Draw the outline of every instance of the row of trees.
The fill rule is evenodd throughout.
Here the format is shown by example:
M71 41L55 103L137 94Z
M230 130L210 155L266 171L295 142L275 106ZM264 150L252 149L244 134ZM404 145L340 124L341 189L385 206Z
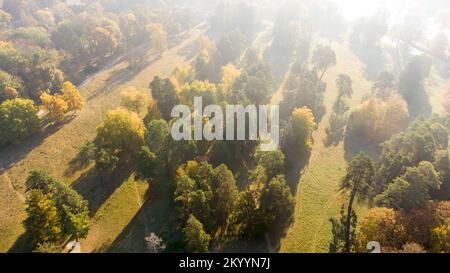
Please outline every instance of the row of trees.
M0 126L2 129L0 132L0 147L3 147L19 143L26 138L40 131L44 125L38 116L38 108L32 100L16 98L6 100L0 104ZM76 111L81 110L85 101L74 85L69 82L65 82L62 86L61 91L53 96L46 92L41 95L42 104L40 108L46 111L49 122L58 122L62 121L68 112L76 113Z

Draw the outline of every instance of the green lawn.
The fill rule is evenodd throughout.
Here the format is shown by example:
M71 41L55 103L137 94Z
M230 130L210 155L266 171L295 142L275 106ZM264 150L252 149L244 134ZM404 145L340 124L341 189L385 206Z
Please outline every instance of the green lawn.
M281 242L281 252L328 252L328 248L331 237L331 225L328 219L338 216L346 196L339 192L339 181L345 174L346 165L344 148L342 142L337 146L325 147L324 142L326 135L325 131L327 127L332 106L336 98L335 80L338 74L343 73L350 75L353 81L354 94L350 102L352 106L358 105L363 96L370 91L371 84L364 79L362 72L364 67L356 56L344 45L333 43L331 47L335 50L337 57L337 65L328 71L324 78L327 85L325 96L326 114L318 126L318 130L314 134L314 145L309 163L305 168L301 176L296 195L296 205L294 219L294 223ZM364 214L366 207L358 204L356 209L360 217Z

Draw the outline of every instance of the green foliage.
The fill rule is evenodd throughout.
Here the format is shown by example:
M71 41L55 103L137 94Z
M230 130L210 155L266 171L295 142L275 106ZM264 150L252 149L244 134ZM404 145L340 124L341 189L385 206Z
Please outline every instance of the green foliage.
M270 180L276 176L277 175L284 172L285 168L285 155L279 150L274 150L276 151L271 151L265 152L261 151L257 151L254 156L255 158L256 164L262 166L266 170L267 174L267 178Z
M329 47L328 46L318 45L314 51L312 55L312 59L311 61L314 66L314 70L318 73L320 73L319 80L322 80L323 77L328 68L332 67L332 66L336 65L336 55L334 51Z
M167 121L171 120L171 112L174 106L179 103L175 87L172 82L168 79L162 79L156 76L150 84L150 88L152 93L152 97L157 101L158 107L165 120Z
M27 206L26 209L28 216L24 222L24 226L30 235L34 244L46 242L56 241L61 238L62 229L57 209L53 201L45 194L37 190L33 190L28 194L26 202Z
M371 197L375 171L373 164L370 158L362 153L352 159L352 161L348 164L346 176L341 180L341 189L350 191L350 196L347 208L347 213L341 212L341 222L345 220L343 231L344 241L343 252L351 252L355 242L356 215L353 209L354 198L363 199ZM341 234L342 236L341 224L337 224L337 220L331 220L333 227L335 239L330 247L330 250L337 251L339 248L339 241L342 241Z
M430 198L429 191L431 189L439 190L441 184L438 174L431 163L423 161L416 167L411 167L407 168L406 173L401 177L396 178L392 183L390 183L385 191L376 197L377 204L397 209L402 209L406 211L411 211L411 210L425 207Z
M203 253L208 252L209 244L212 237L206 233L203 229L202 223L197 220L193 215L190 215L185 228L183 229L183 233L185 238L186 246L186 250L191 253Z
M144 177L150 179L148 178L153 178L155 174L157 174L158 170L160 166L160 163L156 155L152 152L150 150L147 146L143 146L140 152L136 161L136 169L138 173L139 174Z
M183 104L191 106L191 110L193 107L194 97L202 97L203 105L212 105L218 104L217 91L215 85L211 83L202 81L193 81L192 83L184 85L181 89L180 94L180 100Z
M58 238L53 237L47 240L39 240L35 242L39 243L50 241L54 242L59 238L80 239L86 238L89 228L89 213L87 201L75 191L66 185L50 177L45 171L39 170L35 170L30 173L26 183L28 195L35 199L39 199L48 198L55 207L55 212L59 226ZM36 221L32 219L40 214L31 210L28 213L28 218L24 221ZM52 229L47 230L47 227L41 226L38 232L53 232ZM30 228L26 230L33 232L35 230Z
M14 144L18 143L30 135L39 131L40 127L40 122L36 112L38 111L31 100L17 99L12 100L7 100L0 104L0 147L2 146Z
M313 115L317 121L320 121L325 113L324 98L324 93L326 89L326 84L320 80L316 74L310 71L306 71L301 68L295 68L290 72L283 88L283 99L280 104L280 117L284 120L288 120L294 109L300 107L307 107L312 110Z
M350 252L354 251L356 240L357 214L353 211L351 211L351 215L349 219L348 216L345 212L344 206L342 206L339 219L333 218L329 219L332 225L332 241L330 242L329 251L331 253ZM350 223L350 228L348 228L348 223Z
M380 193L385 189L386 185L398 177L403 175L406 171L408 167L412 167L417 166L421 161L435 162L435 159L438 146L444 145L441 134L433 133L431 128L433 124L438 123L443 124L443 122L436 119L429 120L419 119L410 126L406 132L394 136L388 141L382 145L382 151L378 161L377 182L376 193ZM436 134L438 137L434 138Z
M270 181L267 187L262 196L261 201L261 207L271 220L269 224L271 232L275 234L278 234L284 231L287 227L289 227L293 220L293 216L295 205L295 199L292 194L291 190L287 184L284 176L278 175Z
M186 165L179 167L174 198L180 205L181 219L185 221L189 215L193 215L205 225L205 230L211 233L224 226L234 208L234 202L238 192L235 179L233 175L224 164L214 169L210 164L194 161L190 161Z
M106 149L100 148L102 149L97 149L95 155L96 168L103 172L108 172L112 171L117 168L118 163L120 159L119 158L111 149Z
M234 104L241 104L245 105L250 104L259 105L268 103L269 98L273 91L272 82L272 75L269 67L262 63L258 63L251 66L247 68L241 73L240 77L236 79L230 92L229 96L228 101Z

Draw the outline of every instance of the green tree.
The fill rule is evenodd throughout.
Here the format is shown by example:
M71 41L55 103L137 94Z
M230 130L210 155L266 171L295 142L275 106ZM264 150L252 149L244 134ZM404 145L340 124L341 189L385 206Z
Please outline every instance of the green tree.
M153 178L154 175L158 172L159 162L157 156L152 152L150 150L147 146L143 146L140 152L139 152L136 164L137 164L136 168L138 173L139 174L143 177L148 178Z
M57 210L58 221L60 225L61 238L76 239L76 240L86 238L89 230L89 223L90 225L88 203L81 195L63 183L54 179L44 171L40 170L35 170L30 173L26 183L27 187L27 192L31 195L36 191L46 195L53 203Z
M283 99L280 104L280 116L282 120L288 120L295 108L308 107L312 112L316 120L320 121L324 115L326 110L324 104L324 93L326 89L326 84L320 80L316 74L311 71L307 71L300 67L293 67L287 78L283 87Z
M342 205L340 213L340 219L333 218L329 219L332 225L332 241L330 242L329 251L331 253L346 252L350 252L353 250L356 243L357 216L353 209L349 217L345 211L345 205Z
M206 233L203 229L202 223L197 220L193 215L190 215L185 228L183 229L183 233L185 238L186 246L186 251L193 253L203 253L208 252L209 244L212 237Z
M295 199L292 194L291 190L287 184L284 176L278 175L270 181L267 187L262 196L261 202L261 206L266 214L271 218L270 226L271 231L278 235L281 231L282 232L292 223L295 205Z
M329 68L335 65L336 65L336 55L334 51L329 47L328 46L318 45L314 51L312 56L312 60L311 61L314 66L314 70L318 73L320 73L319 80L323 80L322 79L325 73L328 69Z
M404 175L395 179L392 183L389 184L385 191L375 198L377 204L396 209L402 209L406 211L410 211L416 209L424 208L430 199L430 195L429 193L431 189L439 190L441 183L439 179L439 175L436 171L431 163L423 161L416 167L409 167Z
M111 149L106 149L102 148L96 150L95 157L96 168L102 172L102 174L106 172L107 173L112 171L115 170L120 159L117 156Z
M60 245L56 243L48 242L43 242L45 243L40 243L33 252L36 253L52 253L56 254L57 253L62 253L62 249Z
M38 111L31 100L17 99L13 100L7 100L0 104L0 147L5 145L16 144L32 134L38 132L40 128L40 122L36 112Z
M222 164L213 171L212 187L212 191L211 206L214 210L215 215L215 219L221 226L225 223L235 207L235 200L239 192L236 183L233 173L229 170L227 166Z
M345 226L344 225L345 239L345 243L343 249L344 252L350 252L352 240L351 241L352 232L351 228L352 226L352 220L354 212L353 209L353 205L355 198L362 199L369 197L372 191L374 176L374 168L371 159L365 154L361 153L352 159L347 168L347 173L341 182L341 189L349 191L350 195L347 208Z
M268 180L270 180L279 174L284 172L285 168L285 155L279 150L274 150L276 151L271 151L265 152L261 151L257 151L254 156L255 158L256 164L261 166L265 168L267 175Z
M158 107L165 120L167 121L171 120L171 112L174 106L178 104L179 102L175 87L172 82L168 78L162 79L156 76L150 84L150 88L152 93L152 97L157 101Z

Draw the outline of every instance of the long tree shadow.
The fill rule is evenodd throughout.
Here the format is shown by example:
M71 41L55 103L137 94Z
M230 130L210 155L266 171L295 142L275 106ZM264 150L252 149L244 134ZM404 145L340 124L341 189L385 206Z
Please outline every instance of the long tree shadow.
M89 207L91 216L95 214L97 211L114 192L118 188L129 178L133 171L129 164L120 164L119 167L110 173L103 173L95 168L91 168L81 175L77 181L72 184L72 188L82 195L89 203Z
M150 233L154 233L161 238L166 246L165 252L178 252L182 247L181 243L182 239L181 233L176 230L177 211L174 204L171 189L167 186L165 186L158 190L147 193L147 198L143 205L128 225L123 229L121 233L113 242L109 247L103 250L107 252L130 253L143 253L148 251L145 239ZM160 183L168 183L168 179L162 179Z
M7 252L10 253L31 253L33 250L31 238L27 232L22 233L20 236L11 247Z
M11 168L16 164L26 157L30 152L43 143L46 138L52 135L57 132L63 127L70 122L77 116L73 115L67 115L62 122L49 123L45 123L43 126L44 129L40 132L29 137L20 143L3 149L2 151L0 148L0 175Z

